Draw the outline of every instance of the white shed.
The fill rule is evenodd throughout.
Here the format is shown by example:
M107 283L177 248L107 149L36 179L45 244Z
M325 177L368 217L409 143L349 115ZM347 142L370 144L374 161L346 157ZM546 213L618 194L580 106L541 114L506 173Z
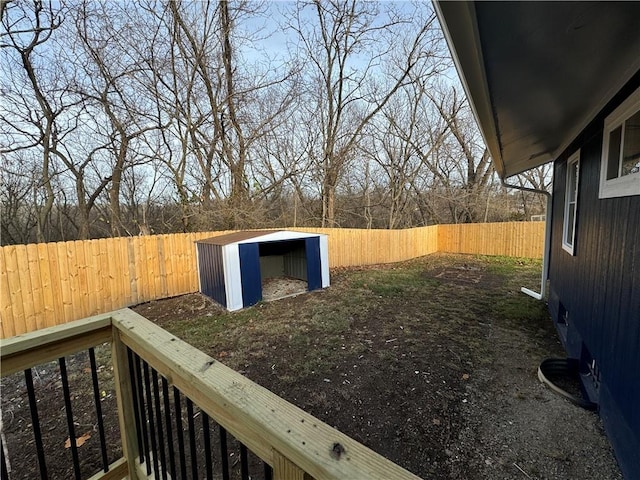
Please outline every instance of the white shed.
M243 231L196 241L200 291L222 305L228 310L233 311L256 304L263 298L262 286L265 280L273 277L284 276L306 281L308 291L329 287L330 283L328 257L328 235L288 231L272 231Z

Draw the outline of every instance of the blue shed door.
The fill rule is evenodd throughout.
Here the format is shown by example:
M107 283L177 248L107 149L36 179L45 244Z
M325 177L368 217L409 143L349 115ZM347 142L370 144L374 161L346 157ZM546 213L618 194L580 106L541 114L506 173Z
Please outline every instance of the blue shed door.
M239 244L239 253L241 284L243 303L243 307L247 307L255 304L262 300L262 293L261 276L259 256L259 247L257 243Z
M321 264L320 251L320 246L319 237L305 238L305 245L307 265L307 272L308 290L310 291L322 288Z

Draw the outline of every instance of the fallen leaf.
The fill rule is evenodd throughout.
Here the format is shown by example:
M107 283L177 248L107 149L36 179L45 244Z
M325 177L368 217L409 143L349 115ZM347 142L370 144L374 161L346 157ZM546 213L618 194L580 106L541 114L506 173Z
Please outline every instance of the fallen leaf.
M91 438L90 432L86 432L86 433L76 438L76 446L78 447L82 446L85 442ZM72 439L68 438L65 442L65 449L67 449L71 448L71 440Z
M466 374L466 373L462 375L462 379L464 380L468 380L470 376L468 375L470 374Z
M433 424L436 425L440 425L441 423L442 422L438 419L434 418L432 421Z

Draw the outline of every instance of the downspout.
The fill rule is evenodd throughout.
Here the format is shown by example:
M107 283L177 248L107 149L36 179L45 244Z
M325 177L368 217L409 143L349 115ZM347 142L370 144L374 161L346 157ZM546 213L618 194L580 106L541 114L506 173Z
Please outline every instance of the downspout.
M531 290L525 287L520 288L522 292L538 300L542 300L544 298L546 289L546 283L548 275L550 256L551 217L552 198L550 193L545 190L536 189L527 187L509 184L501 177L502 186L509 188L513 188L522 191L526 191L538 194L543 194L547 197L545 217L545 234L543 256L543 267L542 271L540 293Z

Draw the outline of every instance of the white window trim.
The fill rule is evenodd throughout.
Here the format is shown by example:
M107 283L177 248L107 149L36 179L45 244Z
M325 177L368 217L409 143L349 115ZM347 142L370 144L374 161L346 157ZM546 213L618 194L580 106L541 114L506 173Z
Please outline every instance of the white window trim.
M579 187L580 171L580 150L577 150L574 154L570 156L567 162L565 185L565 192L563 210L564 208L562 239L562 248L571 255L574 255L574 250L576 239L576 224ZM568 224L569 212L570 205L569 201L570 179L569 175L570 167L575 163L577 169L576 176L576 195L574 208L573 221L571 225ZM572 232L572 242L571 244L567 242L567 234L569 231L570 227Z
M624 121L640 110L640 88L638 88L617 108L606 118L604 123L603 142L601 161L599 196L600 199L622 197L636 195L640 195L640 172L606 180L608 159L610 133L617 128L622 125ZM621 142L625 141L623 136Z

